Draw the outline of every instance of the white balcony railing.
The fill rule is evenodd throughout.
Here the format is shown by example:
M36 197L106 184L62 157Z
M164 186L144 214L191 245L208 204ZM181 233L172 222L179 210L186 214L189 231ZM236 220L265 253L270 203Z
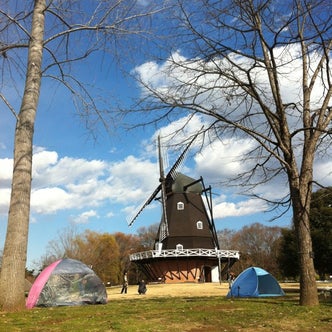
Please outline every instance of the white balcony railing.
M240 258L239 251L232 250L228 250L206 249L197 248L195 249L183 249L179 250L175 249L169 250L151 250L142 252L134 253L130 255L130 261L134 261L153 258L189 257L203 257L226 258L231 258L238 259Z

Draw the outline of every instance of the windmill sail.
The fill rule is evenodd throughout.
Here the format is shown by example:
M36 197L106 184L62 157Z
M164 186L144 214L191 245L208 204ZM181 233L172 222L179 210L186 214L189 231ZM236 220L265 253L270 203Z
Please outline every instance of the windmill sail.
M173 180L177 177L175 176L179 173L177 171L182 164L183 164L187 153L190 147L197 137L199 133L198 131L196 134L189 143L172 167L169 171L166 178L170 176Z
M166 188L165 181L164 168L162 154L161 149L160 136L158 136L158 143L159 161L160 177L161 187L161 191L162 211L163 211L162 220L160 227L159 238L159 242L162 242L168 235L167 212L166 214Z
M131 226L138 217L140 214L145 208L147 206L153 201L160 191L161 189L161 183L155 190L149 198L142 206L132 219L128 222L128 226Z
M159 157L160 179L160 184L148 199L128 223L128 227L132 225L140 214L145 208L147 206L154 200L161 190L162 201L163 207L163 221L167 227L167 221L165 205L166 195L166 183L169 179L174 180L178 174L177 170L183 163L185 159L187 153L190 147L199 134L200 130L192 139L178 158L169 171L166 176L164 175L163 162L162 154L160 144L160 136L158 136Z

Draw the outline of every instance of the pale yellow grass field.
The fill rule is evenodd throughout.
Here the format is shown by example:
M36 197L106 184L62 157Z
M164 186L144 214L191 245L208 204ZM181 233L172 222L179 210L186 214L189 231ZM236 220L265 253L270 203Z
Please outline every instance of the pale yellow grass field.
M109 300L116 299L130 299L142 297L142 298L147 297L151 298L160 297L189 297L212 296L226 296L229 290L229 286L227 282L220 283L186 283L164 284L147 284L147 291L146 295L139 295L137 289L138 291L138 285L129 285L127 294L120 294L121 290L121 286L115 286L107 288L108 298ZM296 290L300 287L298 283L290 283L284 284L280 283L281 287L284 289L292 289Z
M147 297L151 298L162 297L189 297L212 296L226 296L230 287L227 282L220 283L186 283L164 284L147 284L147 291L146 295L138 295L138 285L129 285L127 294L120 294L121 290L121 286L115 286L107 288L108 298L109 302L113 299L124 299L143 298ZM290 291L299 292L299 283L280 283L280 285L285 292ZM328 288L332 288L332 283L317 283L318 289Z
M121 290L121 286L115 286L107 288L108 298L109 300L116 299L126 299L142 297L147 297L151 298L160 297L183 297L206 296L226 296L228 289L228 283L178 283L174 284L147 284L147 291L146 295L138 295L138 285L129 285L127 294L120 294Z

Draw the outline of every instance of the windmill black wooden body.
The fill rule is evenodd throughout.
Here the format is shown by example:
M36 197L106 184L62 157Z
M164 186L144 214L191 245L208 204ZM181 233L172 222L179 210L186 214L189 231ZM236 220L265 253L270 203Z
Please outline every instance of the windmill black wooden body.
M159 230L158 242L162 243L162 249L175 249L181 247L183 249L203 248L212 249L219 249L219 246L214 225L209 218L207 211L202 198L203 192L206 192L202 178L198 181L180 173L178 173L175 179L166 186L166 211L168 232L164 232L163 225L166 224L162 221Z
M160 172L160 184L129 224L130 226L146 206L156 199L161 201L162 207L162 215L155 243L155 247L148 251L132 254L129 259L139 265L151 281L177 282L194 281L218 281L212 279L220 279L239 258L239 251L225 250L220 250L214 223L212 210L211 187L206 188L202 178L194 179L176 171L183 161L186 153L197 136L196 134L166 176L164 175L163 162L161 155L160 138L158 139ZM160 193L160 197L156 196Z

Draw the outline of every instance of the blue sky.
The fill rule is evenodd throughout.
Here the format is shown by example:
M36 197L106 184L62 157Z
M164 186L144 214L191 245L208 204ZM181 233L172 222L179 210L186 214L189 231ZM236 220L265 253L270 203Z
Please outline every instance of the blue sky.
M70 96L64 89L48 81L43 81L40 101L37 116L34 141L33 174L28 259L29 267L44 254L49 241L55 239L64 229L73 224L81 231L88 229L99 232L114 232L135 233L138 228L160 222L160 204L156 202L152 204L141 214L132 227L128 227L127 220L149 196L158 184L159 171L156 156L156 139L158 132L165 136L181 126L186 119L184 115L173 122L157 128L151 126L128 131L121 122L111 123L109 134L99 126L95 132L96 139L91 138L83 120L78 117ZM241 162L241 156L251 147L251 140L234 137L226 137L223 142L215 142L196 153L195 145L189 154L182 171L193 177L203 176L206 185L213 184L214 214L217 231L225 228L237 230L252 223L259 222L267 225L290 226L291 213L272 223L268 221L281 211L265 212L270 209L264 202L241 195L241 187L229 187L217 185L249 167ZM144 92L132 79L123 76L114 63L105 69L101 64L100 58L96 57L80 66L80 77L96 88L101 88L106 92L105 96L115 104L129 105L133 97L139 96ZM0 136L0 249L4 242L9 202L15 118L4 106L1 110ZM151 57L141 58L140 61L125 68L140 74L143 79L154 84L170 84L162 74L166 63L155 63ZM260 186L256 191L268 198L277 198L287 193L287 182L279 177L272 183ZM330 159L317 160L316 171L317 179L328 185L332 185L332 177L330 171L332 165ZM206 124L207 119L195 116L183 136L188 136ZM299 91L285 77L284 88L285 99L292 99ZM169 152L169 165L174 161L179 152L173 153ZM297 78L297 67L292 67L292 79ZM14 102L14 106L19 109L19 99ZM181 49L178 54L172 56L181 56Z
M160 221L160 203L154 203L145 210L130 228L127 224L127 219L153 191L158 184L158 167L155 140L157 131L154 127L128 131L118 127L115 132L109 135L102 131L95 141L89 136L84 125L76 115L71 102L67 95L57 95L50 98L47 90L46 97L42 94L35 130L31 214L28 251L28 266L43 255L49 241L58 237L59 233L73 223L81 231L88 229L100 232L113 232L135 233L139 227L150 225ZM239 196L236 189L213 187L215 206L216 229L230 228L237 229L254 222L261 222L267 224L272 215L263 213L265 207L263 203ZM3 246L7 220L12 164L13 139L15 122L13 116L8 112L2 111L0 142L1 149L0 168L1 193L0 210L0 246ZM212 169L233 169L239 166L232 161L228 148L224 147L224 151L215 151L216 160L209 165L203 161L205 156L189 154L182 171L193 176L203 175L207 186L219 176ZM197 123L193 123L191 130L199 129L202 121L197 118ZM167 132L179 124L171 124L162 128ZM277 225L289 225L289 219L285 218ZM119 90L128 89L124 79ZM169 157L169 164L173 163L175 154ZM48 86L43 86L43 92Z

